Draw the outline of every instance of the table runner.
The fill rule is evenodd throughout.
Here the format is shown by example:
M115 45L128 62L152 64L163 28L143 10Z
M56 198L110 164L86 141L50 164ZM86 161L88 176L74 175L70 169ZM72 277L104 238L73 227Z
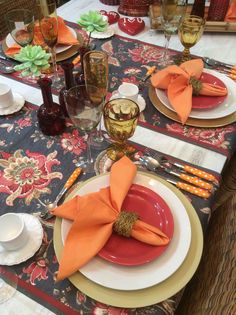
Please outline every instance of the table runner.
M93 42L98 50L102 50L108 53L109 57L109 77L108 98L116 91L122 82L131 82L140 86L140 93L146 101L147 110L141 115L140 124L148 128L154 129L161 133L168 134L179 139L205 147L225 155L230 159L236 148L236 122L227 126L214 128L201 128L184 125L173 121L162 114L153 107L149 98L147 85L140 85L140 81L146 74L148 68L155 65L161 54L163 47L161 47L117 35L110 38L101 40L94 39ZM67 22L67 25L74 28L84 37L86 36L76 23ZM23 81L28 84L38 87L37 82L34 80L24 78ZM14 73L6 76L22 81L19 73ZM170 50L170 54L176 56L175 50ZM63 72L61 68L59 72L62 76ZM58 91L53 90L54 94L58 94ZM78 69L78 64L74 70Z
M67 128L62 135L55 137L44 136L38 128L36 113L37 107L27 102L23 109L16 114L0 118L0 192L1 196L0 203L0 214L8 212L19 212L34 213L43 209L39 203L38 199L45 203L54 200L56 195L74 168L74 164L86 153L86 140L67 120ZM49 222L41 221L44 228L44 236L43 243L38 253L30 259L14 268L21 280L17 288L58 314L70 313L66 305L84 314L90 314L103 311L109 314L171 314L177 302L177 297L173 297L167 300L152 306L139 309L120 309L102 304L91 299L78 290L67 280L54 284L54 275L58 268L58 263L53 249L52 232L54 219ZM135 69L141 69L143 76L146 72L144 64L132 59L131 51L144 46L140 43L117 36L111 39L96 42L97 48L113 52L110 56L110 91L117 89L121 81L137 82L137 74L130 70L135 63ZM144 88L143 95L147 103L147 109L142 116L142 120L146 128L158 128L158 132L165 132L170 135L179 135L168 126L181 126L165 117L152 107ZM214 149L230 156L235 148L235 141L233 132L235 128L235 124L222 128L216 128L212 131L214 140L206 144L211 144ZM214 199L214 194L208 201L186 193L196 210L204 230L206 229ZM98 165L104 153L94 147L92 153ZM194 138L192 129L204 132L199 128L192 128L186 127L190 134L184 134L183 139L190 141ZM26 177L34 175L33 184L29 185ZM85 180L88 176L82 174L78 181ZM109 142L105 140L102 151L108 146ZM4 170L7 175L8 183L3 176ZM137 146L137 150L143 150L142 146ZM149 60L149 65L153 64L154 60ZM198 138L198 143L205 143ZM44 175L44 180L39 175L40 173ZM18 184L14 179L19 178ZM160 175L164 175L159 169ZM147 46L157 48L151 45Z

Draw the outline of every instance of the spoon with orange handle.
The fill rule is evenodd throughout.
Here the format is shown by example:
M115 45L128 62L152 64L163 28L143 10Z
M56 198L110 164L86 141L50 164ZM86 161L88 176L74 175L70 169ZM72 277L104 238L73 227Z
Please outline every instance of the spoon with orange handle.
M57 205L59 201L68 189L70 188L81 173L82 172L82 168L79 168L79 167L75 169L68 179L59 193L56 198L54 202L47 204L46 209L46 210L40 213L40 217L46 219L48 219L52 217L54 215L49 211L51 210L58 206Z

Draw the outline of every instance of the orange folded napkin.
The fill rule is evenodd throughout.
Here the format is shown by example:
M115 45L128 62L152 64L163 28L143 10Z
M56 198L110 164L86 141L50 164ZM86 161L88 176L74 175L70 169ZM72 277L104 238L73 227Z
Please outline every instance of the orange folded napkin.
M152 86L156 88L167 90L167 95L170 103L175 110L181 121L183 125L188 118L192 108L192 95L197 94L209 96L222 96L227 95L227 89L217 85L201 82L200 79L204 66L202 59L195 59L183 63L179 66L173 65L166 68L152 75L151 80Z
M57 45L74 45L78 44L78 40L77 39L71 32L71 31L65 23L63 19L60 17L58 17L58 36ZM34 27L34 36L33 43L34 45L47 46L44 42L44 40L40 30L40 26L37 22ZM17 44L15 44L5 50L5 54L10 56L20 52L21 46Z
M114 223L118 224L117 221L122 209L122 204L131 186L137 170L135 165L126 157L124 157L112 165L110 176L110 187L103 188L98 192L92 193L82 196L78 196L51 211L53 214L73 221L72 225L65 242L58 273L57 280L61 280L71 275L84 265L102 249L111 235L113 230ZM153 245L165 245L169 243L169 239L161 230L138 219L131 226L130 236L140 241Z
M227 11L226 15L224 19L224 21L229 22L236 22L236 0L232 0Z

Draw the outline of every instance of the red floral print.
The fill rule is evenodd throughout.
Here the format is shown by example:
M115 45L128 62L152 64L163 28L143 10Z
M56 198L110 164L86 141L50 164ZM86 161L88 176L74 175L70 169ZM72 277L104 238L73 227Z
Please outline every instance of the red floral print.
M224 137L228 134L236 131L236 128L232 126L228 126L223 128L208 129L204 129L200 128L183 126L179 124L175 123L173 124L168 124L167 127L168 130L177 133L195 140L210 144L220 148L226 148L229 146L229 142Z
M6 200L6 204L13 207L13 203L16 198L25 198L26 205L30 204L33 198L38 198L43 193L49 193L52 191L47 187L53 178L62 178L62 174L59 172L51 172L51 166L61 164L55 157L58 153L55 151L47 156L39 153L34 153L27 150L24 157L22 150L17 150L13 155L2 152L2 159L0 159L0 167L4 168L0 172L0 191L9 195Z
M133 61L136 62L141 62L142 64L146 64L150 62L155 62L162 56L163 52L162 50L157 48L158 47L143 45L137 48L131 49L128 50L130 54Z
M101 303L97 303L97 306L94 308L93 313L95 315L129 315L129 314L128 310L119 308L112 307Z
M79 130L75 129L71 132L73 133L63 133L61 139L61 144L62 148L66 151L71 152L77 155L80 155L82 151L86 149L86 144L83 137L80 136L78 131Z
M24 273L30 276L30 278L29 280L32 285L35 285L35 281L37 280L39 281L48 279L47 272L48 274L48 269L47 264L45 259L42 258L32 263L27 267L25 268L23 268L23 273Z
M23 129L25 127L31 126L32 122L31 124L31 119L28 117L24 117L26 118L22 118L15 122L19 125L19 127Z

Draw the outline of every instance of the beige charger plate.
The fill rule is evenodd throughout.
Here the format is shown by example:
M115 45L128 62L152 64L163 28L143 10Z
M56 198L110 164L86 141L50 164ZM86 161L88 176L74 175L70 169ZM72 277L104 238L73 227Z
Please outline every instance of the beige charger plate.
M185 124L188 125L196 127L203 127L207 128L214 127L219 127L227 125L236 122L236 112L234 112L234 113L227 116L221 118L211 119L188 118ZM160 100L157 96L156 92L154 87L150 86L149 89L149 97L154 107L160 112L167 117L171 119L180 123L182 122L180 120L176 113L167 108Z
M81 45L82 47L83 41L83 39L81 35L77 32L76 31L76 35L79 43L78 45L73 45L68 49L60 53L56 54L56 60L57 62L65 60L73 56L78 53L78 50ZM8 47L6 43L6 39L4 39L2 43L2 47L4 54ZM14 57L7 56L10 58L14 60Z
M107 288L95 283L84 276L78 271L69 278L73 285L88 296L103 303L118 307L125 307L130 308L143 307L158 303L172 296L181 290L188 282L191 279L197 268L201 258L203 246L203 236L201 224L195 210L187 199L177 188L155 175L148 174L148 176L160 182L174 192L183 204L189 217L191 225L192 237L189 251L184 261L177 271L163 282L145 289L128 291L118 290ZM61 233L61 227L62 219L58 217L55 222L53 240L54 238L54 246L56 255L59 261L62 254L63 248ZM77 191L90 180L76 187L76 191ZM138 172L141 174L145 174L147 177L147 172ZM73 195L75 195L75 190L73 190ZM107 174L99 175L100 176L104 176Z

